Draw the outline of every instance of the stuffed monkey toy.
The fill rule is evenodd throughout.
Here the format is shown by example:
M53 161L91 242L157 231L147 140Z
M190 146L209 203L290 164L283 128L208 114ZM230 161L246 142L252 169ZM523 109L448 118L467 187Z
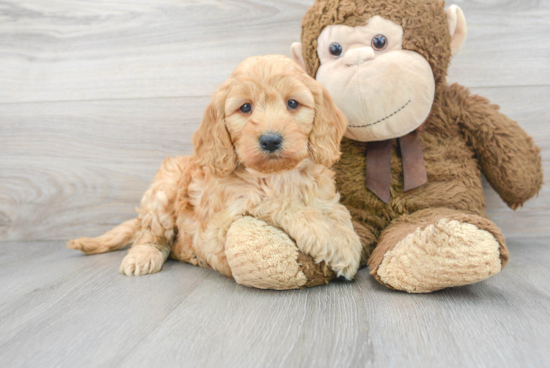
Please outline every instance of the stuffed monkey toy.
M376 280L389 288L414 293L422 293L475 283L499 273L508 261L509 256L502 231L486 217L481 172L509 207L515 210L538 193L542 185L542 174L540 150L518 124L500 113L497 106L457 84L447 85L446 77L451 58L461 49L466 37L466 22L461 9L454 5L446 9L442 0L317 0L307 12L302 23L302 42L292 44L292 54L296 62L327 88L350 122L342 146L342 159L333 167L342 202L350 211L363 245L362 265L367 264ZM288 250L296 248L286 235L254 219L246 218L236 223L228 243L228 256L254 257L264 246L275 246ZM259 282L253 277L235 278L242 284L259 287L271 287L279 281L278 288L292 288L318 285L335 277L324 265L317 265L306 255L295 252L292 257L277 260L293 267L296 277L291 283L278 279L279 271Z

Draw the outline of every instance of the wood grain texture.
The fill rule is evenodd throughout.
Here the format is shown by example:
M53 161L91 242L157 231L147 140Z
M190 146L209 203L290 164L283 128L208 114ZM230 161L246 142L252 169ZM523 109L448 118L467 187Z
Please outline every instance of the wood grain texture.
M548 367L550 363L550 281L548 240L514 241L509 244L513 261L501 274L478 284L425 295L413 295L391 291L376 283L366 269L359 271L356 282L337 282L312 289L285 292L265 291L243 287L214 271L169 261L160 273L141 277L126 277L117 273L124 252L87 256L64 248L62 242L38 243L0 243L0 367L283 367Z
M163 159L168 156L191 153L190 136L197 127L211 94L227 77L239 62L252 55L280 53L289 55L289 44L299 39L301 17L313 0L149 0L77 1L0 0L0 158L0 240L66 240L74 237L99 235L113 226L134 216L134 209ZM550 170L550 37L550 2L533 0L514 1L506 0L478 1L453 1L464 10L469 24L469 37L461 53L453 61L448 81L464 84L502 106L502 111L520 122L542 148L545 171ZM515 213L504 206L494 191L487 187L488 213L508 236L532 236L550 235L550 187L546 184L539 197Z

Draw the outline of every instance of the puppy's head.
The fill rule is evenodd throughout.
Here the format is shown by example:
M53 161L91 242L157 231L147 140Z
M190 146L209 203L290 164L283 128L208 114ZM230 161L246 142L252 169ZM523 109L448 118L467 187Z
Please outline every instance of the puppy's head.
M340 157L340 141L346 129L346 118L335 105L327 91L289 58L282 56L262 56L248 59L241 63L215 95L207 109L201 125L193 138L198 165L218 175L222 176L234 170L238 162L250 169L266 174L294 168L308 157L319 164L329 167Z

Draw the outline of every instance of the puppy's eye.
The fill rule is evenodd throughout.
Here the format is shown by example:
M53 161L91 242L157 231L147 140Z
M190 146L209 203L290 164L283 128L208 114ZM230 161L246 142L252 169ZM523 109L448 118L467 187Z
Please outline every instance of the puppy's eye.
M341 45L339 43L335 42L329 46L329 51L332 56L336 58L340 57L342 53L343 49Z
M374 50L378 51L382 51L383 50L387 47L388 43L387 39L384 35L378 34L380 35L377 35L373 38L371 43Z
M297 101L292 99L287 102L288 109L294 110L298 108L299 106L299 101L298 103Z
M246 103L240 107L240 111L245 114L250 113L252 109L252 107L250 103Z

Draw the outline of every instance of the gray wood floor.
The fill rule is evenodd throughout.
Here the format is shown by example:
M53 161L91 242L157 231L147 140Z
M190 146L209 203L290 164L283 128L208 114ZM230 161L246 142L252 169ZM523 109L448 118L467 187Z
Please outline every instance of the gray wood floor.
M86 256L64 248L61 242L0 243L0 367L334 367L549 367L550 363L550 256L547 240L533 240L509 241L512 263L499 275L478 284L425 295L412 295L391 291L377 284L364 268L355 282L339 282L308 290L285 292L264 291L243 287L214 271L170 261L159 274L140 277L128 277L117 274L124 252Z
M88 257L64 248L64 241L79 236L96 236L135 215L134 209L165 156L191 153L190 139L214 90L245 57L262 54L289 54L289 44L299 39L301 17L313 0L0 0L0 368L9 367L330 367L550 367L550 184L546 184L538 197L516 213L507 208L492 189L486 186L488 213L509 238L512 260L506 271L483 283L427 295L411 295L390 291L377 284L363 269L354 283L336 283L305 291L271 292L244 288L215 272L169 261L161 273L141 278L126 278L117 273L123 252ZM453 0L464 10L469 26L469 38L449 71L449 82L458 82L501 105L503 112L519 122L541 147L545 172L550 170L550 0Z

